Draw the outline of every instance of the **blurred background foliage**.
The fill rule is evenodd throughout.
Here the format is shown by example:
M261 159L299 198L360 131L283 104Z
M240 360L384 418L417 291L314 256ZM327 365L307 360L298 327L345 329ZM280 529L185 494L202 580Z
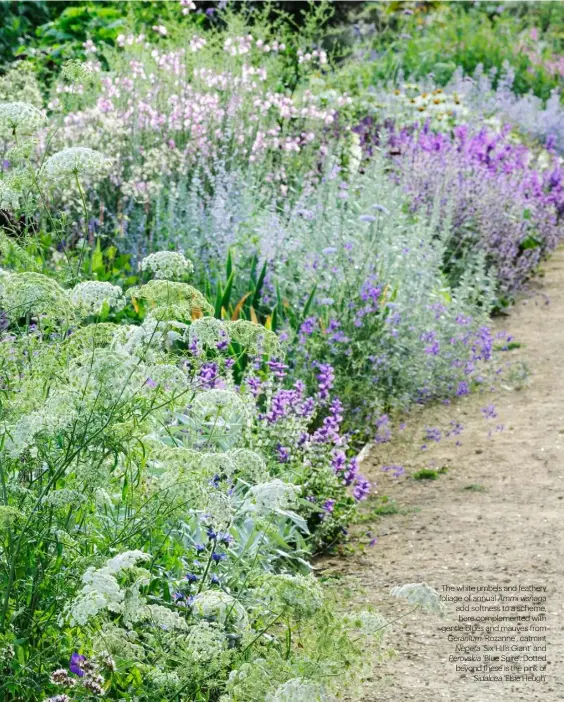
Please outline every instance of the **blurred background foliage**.
M359 88L396 77L399 70L415 79L433 73L436 83L447 83L458 66L471 75L480 63L486 71L494 69L500 74L506 61L516 70L514 89L518 94L533 93L544 100L562 83L564 42L564 3L558 2L260 2L248 1L229 4L252 17L253 13L281 15L301 29L307 24L306 15L316 5L315 39L340 57L362 48L361 61L348 69L354 72L353 81ZM83 43L89 38L96 44L113 44L119 34L127 30L140 31L159 22L171 26L184 20L176 2L109 2L39 1L0 1L0 71L15 59L30 59L44 81L67 60L84 56ZM214 8L225 6L225 2L200 2L196 13L191 13L191 22L207 26L221 21L214 12Z
M495 69L500 75L505 63L510 64L517 74L513 88L518 95L530 92L546 100L552 90L562 85L564 40L564 4L560 2L464 2L367 3L358 11L348 29L371 47L372 54L367 62L366 76L369 83L394 78L400 69L408 76L415 78L432 74L437 83L446 84L459 66L466 74L472 74L480 64L486 72Z

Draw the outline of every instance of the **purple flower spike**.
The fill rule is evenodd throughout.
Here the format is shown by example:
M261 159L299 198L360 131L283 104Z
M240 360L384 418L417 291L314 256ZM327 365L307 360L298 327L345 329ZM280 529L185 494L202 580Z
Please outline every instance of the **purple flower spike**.
M330 391L333 386L334 380L334 370L332 366L328 364L318 364L319 372L317 376L318 384L318 392L320 399L327 400L330 395Z
M281 463L287 463L290 459L290 454L289 450L285 447L279 444L278 444L277 448L276 448L278 460Z

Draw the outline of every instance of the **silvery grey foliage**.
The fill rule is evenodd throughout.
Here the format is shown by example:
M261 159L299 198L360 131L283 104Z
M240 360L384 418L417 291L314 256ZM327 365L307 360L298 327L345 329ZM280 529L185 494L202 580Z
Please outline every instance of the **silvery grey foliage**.
M487 119L493 119L499 124L506 122L517 128L523 133L544 142L548 142L560 152L564 152L564 109L559 92L555 90L546 102L532 94L520 95L515 94L512 89L515 76L515 70L506 62L495 88L494 83L496 76L495 70L487 74L480 65L472 77L464 75L461 69L457 70L447 87L448 91L457 91L464 95L464 100L473 111Z

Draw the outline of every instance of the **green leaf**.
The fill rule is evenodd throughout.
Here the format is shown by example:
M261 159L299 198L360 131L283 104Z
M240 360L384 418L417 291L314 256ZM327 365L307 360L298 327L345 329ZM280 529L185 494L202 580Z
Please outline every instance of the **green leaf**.
M96 246L91 258L92 272L96 274L105 271L103 256L100 243L100 239L97 239Z
M125 501L125 499L127 495L129 483L127 472L124 477L124 481L122 489L122 501Z
M256 254L255 254L252 259L251 263L250 276L250 281L249 288L255 288L256 280L256 273L258 261Z
M302 314L302 320L306 318L308 314L310 308L312 304L317 287L317 284L315 284L311 291L309 296L304 307Z
M110 310L110 307L106 299L103 303L102 308L100 314L100 321L103 322L108 318Z
M309 531L306 520L298 514L292 510L288 510L278 509L276 512L288 518L301 530L306 533L309 533Z
M221 306L227 310L229 306L230 299L232 291L235 272L233 269L231 272L226 283L225 291L223 293Z
M252 306L257 307L260 301L260 297L266 274L267 270L267 263L266 260L260 272L259 278L256 285L254 294L252 300Z
M282 296L278 280L276 283L276 287L277 307L278 313L281 318L284 316L284 309Z
M542 242L534 235L529 235L521 242L520 247L521 251L533 249L538 248Z
M216 299L214 307L214 315L217 319L221 319L221 313L223 296L223 292L222 288L221 281L218 276L217 285Z
M277 332L278 328L278 307L275 307L272 312L271 325L271 329L273 332Z
M104 255L108 261L112 262L114 260L117 253L117 248L114 246L110 246L104 251Z

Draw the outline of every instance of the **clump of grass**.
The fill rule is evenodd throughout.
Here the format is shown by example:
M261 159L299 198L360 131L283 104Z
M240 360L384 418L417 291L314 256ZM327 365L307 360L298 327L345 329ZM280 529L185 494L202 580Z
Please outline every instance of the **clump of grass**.
M522 343L515 341L511 341L507 343L497 344L493 347L495 351L509 351L518 349L522 347Z
M411 477L416 480L422 481L423 480L437 480L439 477L439 471L425 468L418 471L414 473Z
M372 515L377 516L385 516L399 513L400 509L395 500L389 500L389 498L383 498L381 504L377 505L372 511Z

